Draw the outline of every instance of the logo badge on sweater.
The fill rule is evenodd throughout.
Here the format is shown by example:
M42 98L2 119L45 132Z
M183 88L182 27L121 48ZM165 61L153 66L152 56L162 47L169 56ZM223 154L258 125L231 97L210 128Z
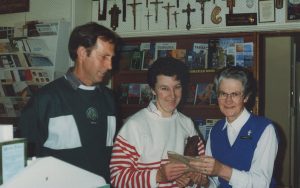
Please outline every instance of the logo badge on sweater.
M93 107L89 107L86 111L86 116L91 122L92 123L96 123L96 122L98 119L98 113L97 109Z
M244 139L252 139L252 130L248 130L247 135L248 136L242 136L239 138Z

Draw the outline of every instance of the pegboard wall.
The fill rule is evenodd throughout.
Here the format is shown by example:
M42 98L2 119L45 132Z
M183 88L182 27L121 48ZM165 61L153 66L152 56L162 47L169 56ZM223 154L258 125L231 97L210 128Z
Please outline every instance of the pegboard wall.
M115 31L124 37L149 36L158 35L208 33L229 32L247 31L268 30L296 29L300 29L300 24L293 22L286 23L286 7L287 1L283 0L283 8L279 9L275 8L275 21L260 23L259 20L259 9L258 0L235 0L235 5L233 8L233 14L246 13L257 13L257 25L231 26L226 26L226 16L229 12L226 0L214 0L206 1L204 5L204 24L201 23L201 4L195 0L179 0L179 8L176 7L177 0L159 0L162 4L158 4L157 15L157 23L155 20L155 5L150 2L155 2L155 0L148 0L148 8L146 5L147 0L126 0L127 6L126 7L126 21L122 21L122 0L107 0L107 11L106 20L98 20L98 13L99 1L93 1L92 8L92 20L108 27L110 27L111 19L109 12L115 4L120 10L118 26ZM219 15L222 20L219 24L214 24L211 20L212 11L217 5L221 8ZM188 2L195 11L190 13L190 21L191 27L188 31L186 27L187 23L187 13L183 13L182 9L187 9ZM141 4L136 6L136 28L134 28L132 7L127 5L133 3L134 1ZM169 2L169 6L175 6L170 9L169 24L169 29L168 26L168 21L167 10L162 6L167 6ZM173 15L174 11L178 12L177 19L177 26L176 28L175 19ZM148 20L147 18L148 10L150 15L149 20L149 30L148 27Z

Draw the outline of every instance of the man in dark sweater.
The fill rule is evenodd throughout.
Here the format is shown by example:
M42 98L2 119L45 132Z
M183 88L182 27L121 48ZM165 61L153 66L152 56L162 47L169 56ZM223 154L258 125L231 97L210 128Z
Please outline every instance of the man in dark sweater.
M74 66L63 76L44 86L31 98L22 112L19 123L22 136L28 139L28 143L33 146L34 154L39 157L46 156L52 156L104 177L109 183L109 164L111 153L111 148L116 128L116 111L114 99L111 91L103 84L106 73L112 69L112 63L118 43L118 36L110 30L102 26L95 23L90 23L76 27L72 32L69 41L69 53L71 58L74 62Z

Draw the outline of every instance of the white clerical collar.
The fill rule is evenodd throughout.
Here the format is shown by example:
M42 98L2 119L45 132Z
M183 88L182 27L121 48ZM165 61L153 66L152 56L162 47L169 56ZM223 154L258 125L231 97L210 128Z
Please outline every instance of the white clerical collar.
M96 86L88 86L81 84L77 87L84 90L95 90Z
M223 130L228 126L226 125L231 125L231 127L235 129L236 132L239 132L241 128L242 128L249 118L250 116L250 114L246 108L244 108L244 109L237 119L230 123L227 121L227 117L226 120L225 124L222 130Z

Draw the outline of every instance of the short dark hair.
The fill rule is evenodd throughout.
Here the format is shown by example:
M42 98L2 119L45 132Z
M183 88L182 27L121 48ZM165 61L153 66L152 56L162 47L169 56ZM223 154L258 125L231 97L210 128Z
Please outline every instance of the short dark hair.
M88 54L88 56L91 51L93 47L95 47L96 42L99 37L101 40L109 42L115 45L115 49L116 49L119 42L119 36L115 33L109 29L105 27L94 22L89 22L89 23L75 27L70 35L68 47L70 57L74 62L77 58L77 49L81 46L82 46L87 49Z
M180 81L183 88L186 88L189 80L189 72L188 68L185 63L177 59L170 57L164 57L162 58L158 58L150 67L148 71L147 78L148 84L153 90L157 81L157 76L161 75L170 76L176 76L176 80Z
M252 72L246 68L239 66L228 66L219 70L219 71L216 75L214 81L216 92L219 93L219 89L220 83L223 79L234 79L239 81L242 83L243 91L243 95L244 97L248 97L248 107L249 107L253 106L255 102L256 90L257 90L256 85L256 81L254 77Z

